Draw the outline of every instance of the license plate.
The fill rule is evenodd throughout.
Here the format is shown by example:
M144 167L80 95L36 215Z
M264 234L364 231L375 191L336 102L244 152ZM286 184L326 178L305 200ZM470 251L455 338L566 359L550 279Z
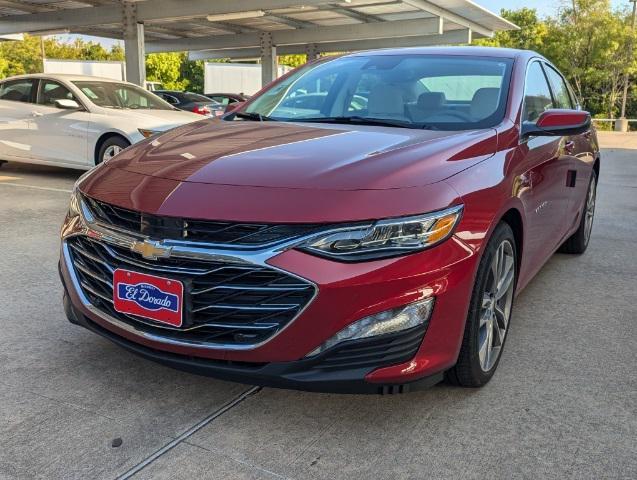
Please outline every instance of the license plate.
M113 300L115 310L121 313L130 314L138 316L175 327L181 327L183 319L183 285L181 281L121 269L117 269L113 275Z

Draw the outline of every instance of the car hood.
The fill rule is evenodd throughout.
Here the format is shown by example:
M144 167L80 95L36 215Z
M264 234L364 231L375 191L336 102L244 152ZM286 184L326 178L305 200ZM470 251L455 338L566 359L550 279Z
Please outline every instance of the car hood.
M493 129L458 132L449 132L383 127L272 122L224 121L205 121L183 126L130 147L108 163L108 168L115 168L137 174L190 183L281 188L333 190L378 190L422 186L441 181L493 155L497 147L497 135Z
M197 121L202 119L201 115L189 112L178 110L170 110L118 109L102 109L104 114L130 121L142 128L154 129L163 131L188 123Z

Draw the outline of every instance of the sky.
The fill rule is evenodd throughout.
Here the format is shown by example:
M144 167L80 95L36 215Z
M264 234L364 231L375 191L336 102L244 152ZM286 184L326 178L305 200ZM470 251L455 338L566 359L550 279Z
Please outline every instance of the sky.
M543 16L555 14L559 7L564 4L567 0L538 0L534 1L520 0L474 0L474 2L498 14L502 8L513 9L517 9L525 7L533 8L537 9L538 13ZM114 44L118 42L117 40L107 39L82 35L56 35L61 41L72 41L78 37L88 40L100 43L105 47L109 48ZM613 6L630 5L629 0L612 0Z

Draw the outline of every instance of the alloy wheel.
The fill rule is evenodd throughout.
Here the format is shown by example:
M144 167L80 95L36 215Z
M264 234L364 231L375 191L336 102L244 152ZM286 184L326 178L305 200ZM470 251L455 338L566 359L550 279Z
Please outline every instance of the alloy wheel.
M117 145L109 145L105 150L103 156L102 161L106 161L111 159L115 156L122 151L122 147L121 147Z
M588 244L591 235L593 222L594 218L596 199L596 182L594 178L590 184L587 197L585 209L585 219L584 240L586 245Z
M478 355L481 368L485 373L494 367L501 352L507 332L511 311L515 282L516 266L514 248L509 240L504 240L498 247L492 260L482 301L478 334Z

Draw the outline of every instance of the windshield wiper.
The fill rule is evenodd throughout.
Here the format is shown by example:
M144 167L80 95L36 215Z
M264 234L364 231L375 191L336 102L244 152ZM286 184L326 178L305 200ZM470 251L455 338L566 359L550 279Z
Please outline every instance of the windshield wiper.
M406 121L378 118L355 116L338 116L334 117L321 117L309 118L291 119L288 121L297 122L320 123L349 124L360 125L385 126L401 128L418 129L434 129L431 125L413 123Z
M253 121L276 121L272 118L258 113L250 112L236 112L233 116L243 119Z

